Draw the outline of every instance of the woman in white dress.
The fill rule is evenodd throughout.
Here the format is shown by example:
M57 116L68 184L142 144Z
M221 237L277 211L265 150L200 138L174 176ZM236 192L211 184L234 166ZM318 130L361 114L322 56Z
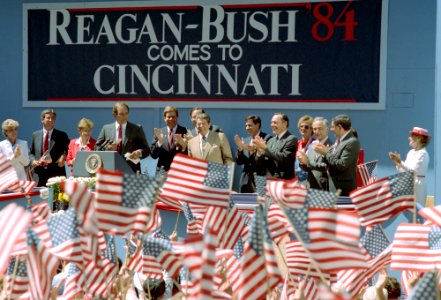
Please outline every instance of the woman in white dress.
M30 164L29 155L29 150L27 142L23 140L17 139L19 124L17 121L10 119L6 119L2 124L2 131L6 139L0 142L0 153L7 157L8 160L10 160L17 173L19 180L28 180L27 175L25 168Z
M415 172L415 197L417 202L424 206L426 198L427 192L426 182L425 178L430 160L429 154L426 150L426 146L429 144L430 138L428 130L418 127L414 127L412 131L410 131L409 144L412 148L408 153L405 161L402 161L399 154L395 152L389 152L389 156L396 166L398 171L402 172L411 170Z

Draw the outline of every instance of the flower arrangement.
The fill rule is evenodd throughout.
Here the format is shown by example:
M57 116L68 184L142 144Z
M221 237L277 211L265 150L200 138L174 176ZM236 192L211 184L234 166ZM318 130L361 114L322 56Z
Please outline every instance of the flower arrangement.
M67 180L72 180L78 182L84 182L88 184L88 188L92 190L95 189L96 179L95 177L71 177L67 179L65 176L56 176L58 177L53 177L48 179L46 186L52 188L53 190L53 200L56 201L62 202L69 203L69 197L65 194L63 189L62 186L62 182L66 181Z

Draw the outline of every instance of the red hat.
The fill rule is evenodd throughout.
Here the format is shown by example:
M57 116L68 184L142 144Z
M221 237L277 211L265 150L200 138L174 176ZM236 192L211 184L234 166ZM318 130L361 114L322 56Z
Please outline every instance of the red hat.
M428 130L423 128L417 127L413 127L412 131L409 131L410 134L416 134L424 136L430 137L429 134Z

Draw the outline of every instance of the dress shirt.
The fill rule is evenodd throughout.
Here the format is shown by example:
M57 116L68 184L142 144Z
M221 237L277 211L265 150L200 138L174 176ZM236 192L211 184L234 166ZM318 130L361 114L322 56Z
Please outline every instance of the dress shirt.
M113 141L117 142L118 140L118 132L119 126L122 126L122 132L121 143L124 143L125 137L125 132L127 125L127 123L121 124L120 124L116 122L115 123L116 128L115 132L116 136L115 134L115 140Z

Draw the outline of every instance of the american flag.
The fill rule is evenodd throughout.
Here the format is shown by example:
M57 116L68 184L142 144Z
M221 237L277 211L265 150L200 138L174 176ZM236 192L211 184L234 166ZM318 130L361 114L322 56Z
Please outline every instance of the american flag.
M317 298L318 292L318 288L316 284L314 279L310 278L305 278L306 282L302 283L304 284L304 299L307 300L315 300L319 298Z
M12 203L1 210L0 215L0 244L2 245L2 249L0 252L0 274L4 273L8 265L9 259L11 252L14 248L15 244L27 229L31 221L32 217L30 213L25 211L24 209L13 203Z
M233 249L238 240L241 236L246 226L245 221L240 213L238 208L230 198L230 205L227 217L225 223L225 230L222 235L223 240L221 244L222 248Z
M198 234L202 234L203 220L199 219L194 216L188 203L183 202L182 205L183 212L185 217L187 221L187 234L194 234L194 235Z
M97 174L96 191L96 212L99 229L105 232L116 234L123 234L130 231L141 232L145 232L152 214L153 206L157 191L158 185L155 179L148 179L144 176L138 176L100 169Z
M318 295L317 299L324 300L349 300L353 298L347 297L337 292L333 292L330 287L322 283L322 284L319 285L318 291Z
M92 233L96 234L98 230L97 226L96 215L96 201L95 197L89 190L87 183L83 182L77 182L69 179L63 182L64 191L69 198L72 205L77 213L78 220L80 225L84 228L85 232Z
M269 208L267 216L268 216L268 221L269 231L272 239L278 244L285 239L289 239L290 234L293 230L285 215L280 207L277 203L272 203Z
M299 185L297 179L290 180L290 181L272 178L267 178L267 189L269 194L272 199L276 202L283 208L299 208L303 207L307 192L307 188L303 186Z
M392 259L391 268L405 270L426 272L435 269L441 269L441 228L435 226L418 224L412 224L402 223L397 228L393 242L392 253Z
M435 271L431 271L425 273L423 277L419 280L417 284L412 290L411 295L406 299L415 300L438 299L439 299L439 294L437 273Z
M362 186L365 186L375 181L376 177L375 176L378 160L373 160L375 161L372 161L357 165L357 170L360 175L360 177L362 181Z
M286 273L284 283L281 293L280 300L287 300L292 299L293 296L297 287L297 284L292 277L291 279L288 273L287 275Z
M371 226L384 222L403 210L414 208L414 179L413 172L403 172L387 177L378 180L364 187L358 189L350 193L350 195L357 211L360 216L360 221L362 226Z
M363 237L359 240L363 251L367 255L369 267L367 270L357 270L349 269L338 272L338 280L341 284L352 297L356 297L365 284L386 265L390 264L392 247L390 242L381 227L381 225L375 225L372 229L365 233Z
M55 215L47 220L47 226L51 239L52 248L51 246L50 250L52 253L61 259L69 261L82 262L83 258L81 248L81 242L77 217L74 209L71 207L63 213ZM43 236L40 232L38 236L43 237Z
M277 263L273 245L268 230L268 225L266 219L266 215L264 212L263 205L260 204L255 210L250 230L248 241L245 246L244 252L240 262L242 272L239 279L240 284L237 290L233 292L233 296L238 296L242 299L256 299L265 298L267 291L275 288L282 280L280 272Z
M424 218L432 224L441 227L441 207L439 204L438 206L432 207L427 207L419 210L418 214Z
M179 257L174 253L172 243L169 241L157 238L146 237L144 240L143 249L144 253L148 255L153 256L162 266L168 273L171 277L175 277L179 272L183 265Z
M350 212L316 208L304 208L300 209L285 209L285 213L292 226L294 227L302 241L303 245L309 250L320 269L326 272L336 272L342 269L365 269L368 267L367 258L361 251L359 247L360 229L358 218L354 214Z
M214 289L213 281L215 273L215 266L217 261L216 256L216 245L218 244L217 233L211 230L211 229L208 225L205 230L204 239L204 246L201 257L202 257L202 261L199 279L195 279L199 282L199 295L200 299L209 299Z
M256 191L259 197L265 198L267 193L267 189L266 188L267 184L267 180L266 176L262 176L260 175L254 174L254 178L256 189Z
M42 202L31 206L32 217L35 223L37 223L41 220L45 220L49 218L51 215L51 211L47 202Z
M11 299L30 299L29 286L29 280L26 261L22 258L16 257L12 257L9 264L7 271L6 278L6 290L7 294L11 296ZM15 277L14 274L14 269L16 268Z
M51 281L56 272L60 262L58 258L53 255L40 239L32 228L29 228L27 233L28 253L27 261L28 265L28 273L31 298L36 299L50 299L51 285Z
M91 261L87 263L84 269L84 273L85 283L84 285L87 289L87 293L95 297L106 298L109 288L115 277L117 273L118 269L117 265L116 265L107 259L102 256L97 263Z
M199 159L189 157L178 153L174 158L168 173L169 175L163 187L161 196L175 200L179 200L194 204L227 207L230 193L230 188L231 166L227 166Z
M83 273L78 267L76 264L71 262L71 263L66 264L68 265L64 268L67 268L67 273L66 280L65 280L63 292L62 299L68 300L73 299L81 295L83 291L84 281Z
M226 207L214 206L208 206L207 209L203 222L203 229L205 232L205 228L210 227L212 231L216 233L218 237L217 241L221 240L221 236L225 233L226 227L226 221L228 213L227 209Z
M16 185L20 182L19 181L17 174L11 163L4 155L0 153L0 193L12 186Z

